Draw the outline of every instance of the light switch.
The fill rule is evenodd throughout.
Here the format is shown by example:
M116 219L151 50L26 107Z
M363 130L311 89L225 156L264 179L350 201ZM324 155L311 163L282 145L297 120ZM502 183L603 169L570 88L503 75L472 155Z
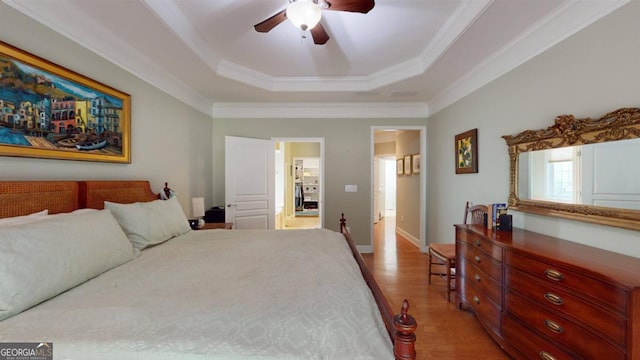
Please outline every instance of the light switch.
M345 192L357 192L357 185L345 185Z

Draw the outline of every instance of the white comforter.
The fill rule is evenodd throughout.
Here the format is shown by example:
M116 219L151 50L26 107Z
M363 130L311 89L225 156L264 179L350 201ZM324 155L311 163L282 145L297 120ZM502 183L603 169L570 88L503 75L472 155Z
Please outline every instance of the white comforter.
M0 341L52 341L55 359L349 359L393 359L392 347L377 308L342 235L326 230L255 231L251 230L207 230L193 231L155 247L143 251L140 257L107 272L73 289L22 313L0 322Z

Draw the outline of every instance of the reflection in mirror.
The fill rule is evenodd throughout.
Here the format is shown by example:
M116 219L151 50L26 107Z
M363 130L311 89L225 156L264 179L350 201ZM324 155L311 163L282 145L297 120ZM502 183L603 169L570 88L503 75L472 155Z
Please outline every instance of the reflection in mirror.
M515 135L503 135L508 146L510 169L509 208L518 211L640 230L640 159L637 155L640 151L640 108L622 108L604 115L600 119L585 118L579 119L571 115L557 116L552 126L537 130L527 130Z
M518 158L518 198L524 199L611 207L615 208L640 210L640 142L640 138L597 144L582 145L519 153Z

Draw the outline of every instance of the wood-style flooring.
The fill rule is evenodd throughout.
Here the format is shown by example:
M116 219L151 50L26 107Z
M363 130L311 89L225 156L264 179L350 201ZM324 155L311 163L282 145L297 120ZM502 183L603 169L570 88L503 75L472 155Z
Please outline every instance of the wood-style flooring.
M451 302L446 301L446 279L433 276L432 284L428 284L427 273L428 254L423 253L413 244L395 233L395 217L388 216L374 226L374 254L363 254L364 259L383 291L394 312L399 313L403 299L407 298L410 303L409 312L418 322L416 349L419 359L483 359L497 360L509 358L484 330L471 312L457 309L453 293Z

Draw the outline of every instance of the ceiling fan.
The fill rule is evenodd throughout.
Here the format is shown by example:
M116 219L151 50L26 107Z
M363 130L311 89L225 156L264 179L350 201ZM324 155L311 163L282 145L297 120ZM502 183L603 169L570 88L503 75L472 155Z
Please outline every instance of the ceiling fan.
M254 26L256 31L266 33L281 23L288 19L303 32L309 30L316 45L323 45L329 40L329 36L320 22L322 10L344 11L351 12L368 13L375 5L374 0L288 0L289 4L286 8Z

